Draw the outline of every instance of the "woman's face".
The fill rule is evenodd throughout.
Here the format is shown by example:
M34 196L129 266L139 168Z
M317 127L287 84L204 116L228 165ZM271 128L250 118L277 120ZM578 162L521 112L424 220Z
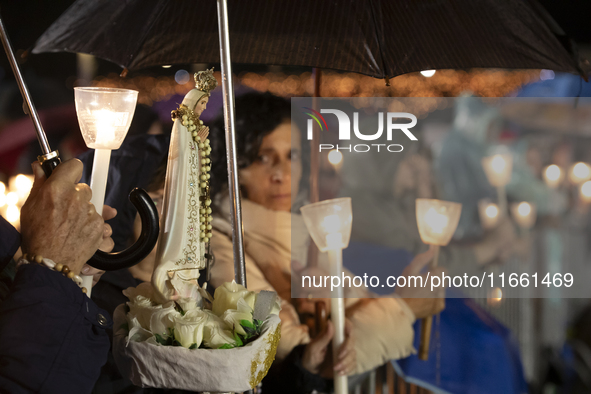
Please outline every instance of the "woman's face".
M207 95L205 95L201 97L197 103L194 110L195 114L199 117L203 112L206 108L209 98Z
M249 166L240 171L240 183L247 195L248 199L269 209L279 211L290 211L292 203L291 196L297 194L302 173L300 129L292 127L289 119L283 122L273 131L263 138L256 160Z

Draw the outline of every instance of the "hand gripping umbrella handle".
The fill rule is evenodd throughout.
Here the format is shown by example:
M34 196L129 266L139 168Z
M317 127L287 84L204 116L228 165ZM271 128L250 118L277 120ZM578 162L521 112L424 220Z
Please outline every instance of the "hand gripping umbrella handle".
M132 245L123 251L114 253L109 253L98 251L95 254L87 263L95 268L108 271L116 270L130 267L138 263L151 253L156 244L159 234L159 218L156 206L145 190L139 188L135 188L130 192L129 197L130 202L135 206L140 216L142 227L141 234L138 240Z
M146 257L153 249L157 241L159 233L159 222L157 209L149 196L144 190L136 188L129 194L129 199L139 212L142 224L142 231L140 237L136 243L124 251L116 253L107 253L98 250L89 262L92 267L104 270L115 270L132 266ZM29 115L34 124L43 154L38 159L47 178L61 162L58 151L52 151L50 147L39 117L15 57L2 20L0 17L0 38L14 73L26 106L25 110Z

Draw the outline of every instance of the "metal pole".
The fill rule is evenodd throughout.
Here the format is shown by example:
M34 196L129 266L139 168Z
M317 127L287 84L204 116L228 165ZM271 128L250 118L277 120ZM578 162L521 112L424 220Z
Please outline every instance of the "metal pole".
M235 276L236 282L246 287L246 278L243 239L241 206L238 177L238 171L236 155L234 102L231 62L230 49L227 4L227 0L217 0L218 21L220 45L220 56L224 105L225 135L226 139L228 178L231 207L231 216L233 240L233 245Z
M13 71L23 98L28 108L28 113L34 124L39 142L44 155L48 155L53 152L50 147L37 112L25 83L16 59L12 50L12 48L1 17L0 18L0 37Z

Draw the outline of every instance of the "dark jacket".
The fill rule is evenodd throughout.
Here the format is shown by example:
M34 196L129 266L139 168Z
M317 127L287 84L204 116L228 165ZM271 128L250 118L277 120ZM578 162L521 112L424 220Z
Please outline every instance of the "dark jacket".
M0 305L0 392L13 393L89 393L98 377L101 367L106 361L110 342L104 329L112 326L112 322L108 314L96 306L73 281L56 272L37 264L28 264L19 268L9 295Z

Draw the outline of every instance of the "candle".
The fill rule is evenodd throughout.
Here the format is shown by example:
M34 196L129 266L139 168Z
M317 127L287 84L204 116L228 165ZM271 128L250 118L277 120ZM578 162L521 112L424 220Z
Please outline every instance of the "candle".
M525 202L511 204L511 210L513 217L517 223L519 227L526 230L532 228L536 220L536 208L535 204Z
M478 210L481 223L484 229L491 229L497 226L500 216L500 211L498 205L488 200L481 200L478 204Z
M483 158L482 160L482 164L490 184L496 187L502 186L506 186L509 182L511 178L512 162L512 156L509 154L495 154L495 155Z
M96 212L102 215L111 151L119 148L127 133L135 110L138 92L133 90L110 88L82 87L75 87L75 97L76 111L82 135L87 146L95 150L90 186L92 193L91 203L95 206ZM92 284L92 276L83 276L83 286L87 288L89 298Z
M569 173L569 179L571 183L575 184L579 184L588 180L591 178L591 170L590 166L586 163L582 162L578 162L571 166Z
M339 151L335 149L332 149L328 154L328 160L331 165L338 171L342 167L343 163L343 154Z
M458 225L461 213L462 205L458 203L433 199L424 199L420 198L416 200L416 215L418 228L422 241L427 244L435 245L435 253L431 267L437 266L440 246L444 246L449 243ZM419 358L427 361L429 353L432 323L432 316L422 319L421 340L419 351Z
M585 203L591 203L591 181L586 181L586 182L582 184L579 190L580 190L580 199Z
M553 164L546 167L543 173L544 179L546 184L551 188L555 188L559 186L562 182L564 178L564 174L562 170L559 166Z
M307 205L301 208L302 215L305 224L312 238L320 251L328 253L331 275L341 278L342 274L342 250L348 246L352 227L351 198L339 198ZM336 286L331 293L331 319L335 328L335 332L333 340L333 359L337 359L339 348L345 339L345 318L344 295L342 286ZM334 376L334 394L348 394L347 376Z
M512 156L509 154L495 154L495 155L483 158L482 161L483 168L490 184L497 188L497 194L499 210L501 215L504 215L507 209L507 200L505 187L509 182L511 178L512 164Z

